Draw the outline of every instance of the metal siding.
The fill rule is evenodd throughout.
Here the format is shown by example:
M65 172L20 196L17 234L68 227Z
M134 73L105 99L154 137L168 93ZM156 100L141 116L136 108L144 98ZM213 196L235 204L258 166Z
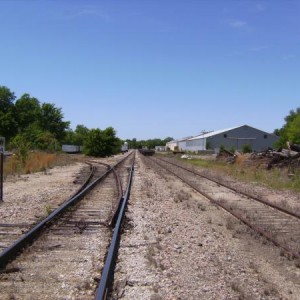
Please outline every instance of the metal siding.
M170 148L171 151L174 151L175 147L179 144L176 142L169 142L165 145L169 148Z
M229 149L233 147L238 150L242 149L243 145L247 144L251 144L252 151L262 151L273 147L273 145L279 138L273 134L270 134L255 128L246 125L236 128L232 129L206 138L201 137L192 139L187 141L186 148L187 151L197 151L206 150L206 139L210 146L211 149L219 149L222 144L225 148ZM236 140L233 138L255 138L252 140ZM227 138L223 137L226 133ZM268 136L265 140L264 135Z
M181 151L185 151L187 147L186 146L186 141L180 141L178 144L178 149Z
M277 141L278 137L272 134L267 133L263 131L247 126L244 126L213 136L208 139L211 147L214 148L220 148L221 144L226 148L231 148L233 147L238 150L242 149L243 145L247 144L251 144L252 151L262 151L267 149L274 146L272 145ZM229 139L232 138L256 138L253 140L239 140ZM224 137L224 134L227 134L227 138ZM264 135L268 136L265 140Z
M71 153L75 153L80 152L80 146L74 145L62 145L62 151L64 152Z
M204 138L198 138L200 139L188 140L187 143L186 150L189 151L195 152L200 151L206 150L206 139Z

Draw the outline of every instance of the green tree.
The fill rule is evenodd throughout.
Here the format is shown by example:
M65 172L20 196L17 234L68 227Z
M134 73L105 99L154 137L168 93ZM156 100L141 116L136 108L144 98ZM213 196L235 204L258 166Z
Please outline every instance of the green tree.
M56 139L60 141L61 140L66 136L66 131L69 127L70 122L64 122L63 119L63 115L61 109L62 108L56 108L54 104L47 103L43 103L41 107L41 113L39 121L40 126L43 131L47 131L53 134Z
M300 143L299 139L300 135L300 128L299 124L300 112L300 107L295 110L291 110L288 115L284 119L286 123L284 125L281 129L275 129L274 133L278 135L279 136L279 140L277 141L275 145L281 147L285 146L287 141L298 144Z
M287 125L285 131L286 131L286 135L288 140L295 144L300 144L300 111L299 114L294 117Z
M103 136L104 144L106 145L106 149L107 155L115 154L120 152L121 145L122 143L120 139L116 137L116 132L113 127L109 127L104 130L103 131Z
M130 143L129 142L129 147L133 149L137 149L137 139L135 138L134 137Z
M40 118L41 113L41 109L39 101L36 98L32 97L31 98L29 94L24 94L16 101L15 106L15 117L18 125L19 131L20 132L21 132L26 128L33 123L37 122Z
M120 152L121 140L116 137L116 133L114 129L111 127L109 127L104 130L103 131L99 129L90 129L84 141L84 153L88 155L94 156L98 156L102 157L109 156L118 152Z
M168 137L163 140L163 145L165 145L169 142L175 139L171 137Z
M7 142L9 142L11 138L15 136L17 132L17 123L12 112L5 113L1 113L0 111L0 136L2 136L6 138Z
M89 132L89 129L83 125L80 124L76 126L75 133L75 141L74 141L76 145L83 145L84 143L84 141Z
M14 112L13 112L15 96L13 92L11 92L8 88L4 86L0 86L0 136L4 136L8 142L17 132L17 124L15 118Z
M86 155L97 156L106 156L105 151L105 146L103 142L103 134L101 130L99 129L91 129L88 134L84 142L84 152Z
M11 90L4 86L0 86L0 112L5 114L6 113L14 106L14 101L16 97L15 97L14 93L10 91Z
M66 130L64 139L62 140L62 144L76 145L75 139L76 140L75 136L75 132L71 129L67 129L69 130Z
M74 131L71 129L68 130L67 129L65 138L63 139L63 143L66 144L77 145L82 146L84 143L84 141L88 134L89 133L89 129L83 125L77 125L75 131Z
M41 132L36 136L35 142L35 145L38 149L42 150L51 151L56 151L59 143L52 133L45 131Z

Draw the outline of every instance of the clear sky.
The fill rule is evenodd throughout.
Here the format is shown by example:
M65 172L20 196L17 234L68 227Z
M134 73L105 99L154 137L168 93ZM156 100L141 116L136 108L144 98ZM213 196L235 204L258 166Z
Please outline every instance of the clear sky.
M60 0L8 0L0 0L0 84L8 87L19 97L26 92L44 102L53 103L63 111L65 120L70 121L73 129L80 123L90 128L104 128L111 126L115 128L119 137L133 139L163 138L170 136L176 138L198 134L203 130L217 130L246 124L270 132L284 124L284 118L291 110L300 106L300 1L278 0L261 1L223 0Z

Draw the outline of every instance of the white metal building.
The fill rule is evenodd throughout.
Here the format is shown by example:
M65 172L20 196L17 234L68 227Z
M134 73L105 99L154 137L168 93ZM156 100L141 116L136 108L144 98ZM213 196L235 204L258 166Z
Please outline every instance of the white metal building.
M186 150L187 145L187 141L192 137L190 136L185 138L184 138L177 141L178 143L178 150L181 151L186 151L187 149Z
M262 151L273 147L274 143L279 139L276 135L268 133L250 126L248 125L244 125L236 127L210 132L192 138L187 141L186 148L187 151L198 151L212 149L218 152L221 146L223 146L228 149L233 148L237 150L241 150L245 145L249 145L252 151Z
M166 144L166 148L170 149L171 151L175 151L175 150L178 145L178 141L177 140L173 140L167 143Z
M222 145L227 149L232 149L241 150L245 145L249 145L253 151L262 151L272 147L278 138L277 136L252 127L247 125L244 125L235 127L204 133L194 137L173 141L175 146L178 146L178 150L195 152L209 150L215 150L217 153ZM168 147L172 150L175 148Z
M165 152L166 150L166 146L155 146L155 151L158 152Z
M187 141L192 137L190 136L178 140L174 140L167 143L166 146L168 148L172 151L186 151L186 147Z

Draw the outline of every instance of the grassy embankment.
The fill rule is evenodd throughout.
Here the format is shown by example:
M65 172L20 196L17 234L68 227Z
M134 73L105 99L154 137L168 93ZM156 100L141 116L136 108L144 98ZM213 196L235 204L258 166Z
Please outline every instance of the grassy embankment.
M46 171L46 170L55 166L61 166L69 164L75 161L71 157L64 154L57 153L35 152L31 152L23 164L20 159L15 155L5 158L4 167L4 176L5 178L10 175L14 175L27 174L42 171Z
M281 189L292 190L300 193L300 169L296 170L292 175L287 168L280 169L278 168L274 168L270 170L260 167L248 165L244 164L245 158L243 155L237 159L236 163L232 164L228 164L223 161L215 161L202 159L198 159L184 160L188 163L193 165L211 169L216 170L222 174L228 175L236 179L241 180L245 182L256 182L269 187L276 189Z

